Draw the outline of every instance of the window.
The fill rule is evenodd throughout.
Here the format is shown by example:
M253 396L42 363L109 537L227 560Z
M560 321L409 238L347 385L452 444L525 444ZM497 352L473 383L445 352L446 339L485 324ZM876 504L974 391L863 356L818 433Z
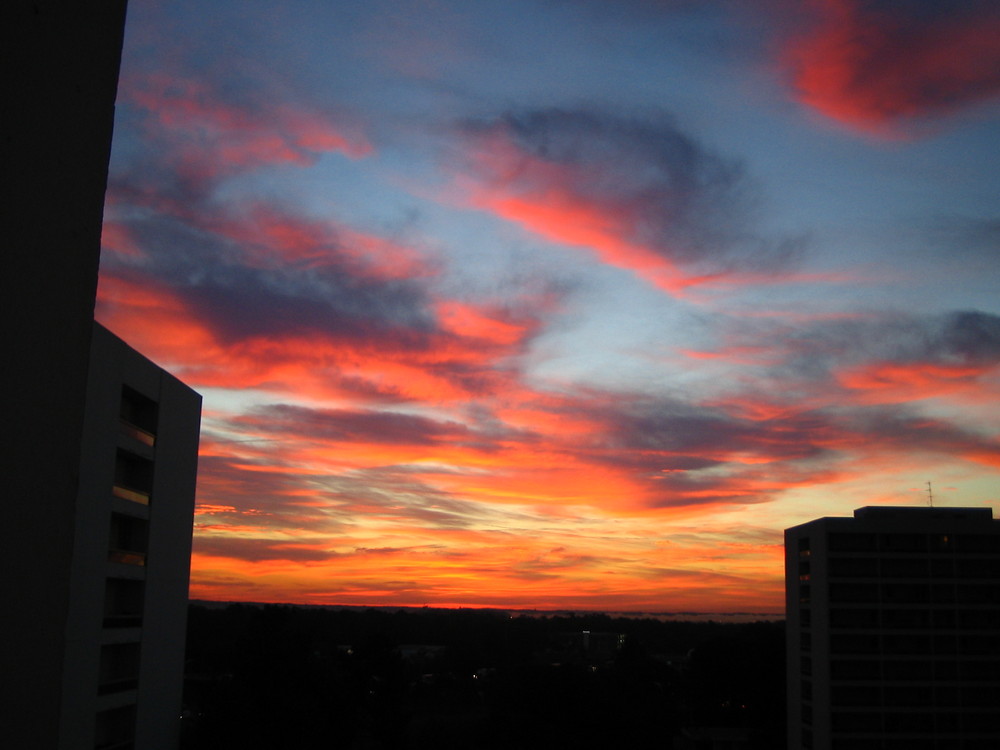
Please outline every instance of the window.
M148 523L144 520L112 512L109 542L109 561L131 565L144 566L146 562L147 540Z
M956 588L956 601L959 603L968 603L981 604L994 603L1000 600L1000 583L985 583L981 584L959 584Z
M923 578L928 576L928 561L920 558L908 558L892 559L882 559L881 570L881 576L891 578Z
M933 627L937 629L950 629L955 627L956 619L956 613L953 609L932 610L932 617Z
M954 544L952 535L942 534L933 534L929 536L929 548L931 552L950 552L954 551Z
M909 686L886 686L884 693L885 705L897 707L928 707L934 705L934 695L933 688L929 686Z
M879 601L879 590L877 584L873 583L869 584L863 583L832 583L829 588L830 602L835 603L874 602Z
M914 655L928 654L931 653L932 637L927 635L909 634L898 634L887 636L883 640L883 652L887 654Z
M156 402L127 386L123 386L121 399L120 414L120 426L123 433L144 444L151 447L155 445L158 410Z
M994 579L1000 576L1000 558L988 558L984 559L976 558L961 558L956 561L958 576L964 578L981 578Z
M833 737L831 745L832 750L884 750L881 739L864 738L856 737L843 738Z
M879 615L878 610L872 609L833 609L830 613L830 623L833 628L866 628L877 627L879 622Z
M926 535L922 534L883 534L881 537L881 547L883 551L908 552L925 552L928 548L928 540Z
M931 614L929 610L915 609L885 609L882 615L882 623L885 628L896 629L921 629L929 627L931 623Z
M96 715L95 750L130 750L133 746L135 727L135 705L129 705L103 711Z
M954 565L951 559L943 558L945 559L931 559L929 562L929 569L931 577L940 578L949 578L954 576Z
M1000 554L1000 535L984 535L969 534L955 536L955 543L958 550L962 552L987 552L996 554Z
M936 706L953 707L961 706L963 702L961 692L959 687L946 685L937 685L935 688L935 702ZM981 689L971 691L978 693Z
M106 580L104 607L104 627L136 627L141 626L145 585L143 581L112 578Z
M833 706L843 707L878 708L882 701L882 691L880 687L867 685L833 685L831 689L831 701Z
M882 585L882 601L888 603L923 603L929 601L929 592L926 584L912 583L891 583Z
M876 577L878 573L877 559L865 557L863 558L853 558L847 557L839 558L835 557L830 559L829 568L830 575L836 577Z
M116 459L113 492L115 496L145 505L149 503L153 484L153 465L152 461L123 450L119 450Z
M99 669L99 677L98 694L106 694L135 689L138 683L139 667L139 643L123 643L107 644L101 647Z
M931 601L936 604L950 604L956 601L955 596L955 586L952 584L935 584L930 587L930 593Z
M968 634L960 636L958 645L960 652L964 655L995 655L1000 654L1000 636L993 634Z
M953 655L957 653L957 649L958 643L955 635L950 633L936 634L933 637L934 652L939 655Z
M1000 687L994 686L978 686L974 688L962 688L962 702L965 706L976 707L991 707L1000 706Z
M836 660L831 661L831 677L835 680L876 680L880 678L880 663L875 660L852 659Z
M848 712L834 712L831 717L831 723L833 731L838 732L879 732L882 728L882 716L878 713Z
M977 733L988 732L992 733L997 731L997 716L995 711L989 711L980 713L966 713L962 715L962 723L964 731L970 733Z
M849 633L847 634L832 634L830 638L830 650L833 655L866 654L876 654L880 652L880 641L878 635L866 633Z
M957 680L959 675L959 666L957 660L947 659L943 659L935 662L933 668L934 679L941 681Z
M1000 609L992 610L972 610L960 611L958 614L959 621L964 629L983 629L1000 631Z
M885 716L886 732L909 733L928 733L934 731L934 717L933 713L925 711L888 712Z
M854 533L830 533L828 539L829 548L831 552L875 551L877 548L877 538L874 534Z
M886 660L883 664L884 680L913 681L921 681L931 679L934 667L934 661L906 659L901 661Z

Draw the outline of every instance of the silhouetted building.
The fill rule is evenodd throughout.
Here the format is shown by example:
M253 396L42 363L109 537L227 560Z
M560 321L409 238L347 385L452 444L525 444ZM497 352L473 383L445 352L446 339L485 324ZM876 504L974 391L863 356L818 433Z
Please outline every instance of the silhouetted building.
M867 507L856 510L853 518L823 518L785 530L787 618L789 750L983 750L1000 748L1000 524L986 508Z
M0 551L4 573L4 616L0 621L0 741L6 747L45 750L175 747L181 679L200 397L93 322L102 222L126 5L124 0L89 3L11 0L0 7L3 100L8 104L0 124L6 195L2 228L4 273L0 274L4 363L0 373L4 420L0 489L5 513Z
M100 748L168 748L176 746L183 676L184 641L201 401L200 396L100 326L94 323L80 471L61 710L62 731L67 738L59 747Z

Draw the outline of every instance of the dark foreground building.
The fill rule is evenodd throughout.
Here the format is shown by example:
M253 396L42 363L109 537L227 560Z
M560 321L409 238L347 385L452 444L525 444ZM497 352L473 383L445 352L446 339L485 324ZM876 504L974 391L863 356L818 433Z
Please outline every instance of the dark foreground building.
M0 431L0 498L5 516L0 529L3 616L0 620L0 746L44 750L167 748L176 746L200 406L200 397L93 322L101 231L125 14L125 0L73 4L56 0L9 0L0 6L0 84L6 106L0 129L5 197L0 228L2 251L0 338L0 401L6 430Z
M1000 523L989 508L866 507L856 510L853 518L823 518L785 530L789 750L995 750L1000 747Z

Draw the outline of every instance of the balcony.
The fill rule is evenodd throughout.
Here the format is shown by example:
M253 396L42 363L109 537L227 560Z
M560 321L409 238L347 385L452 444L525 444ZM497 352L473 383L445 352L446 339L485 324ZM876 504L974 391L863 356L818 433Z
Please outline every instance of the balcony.
M108 561L111 562L137 566L145 566L146 562L146 553L128 550L115 549L113 548L108 550Z
M154 433L133 424L121 418L118 425L121 433L149 447L155 447L156 437Z
M119 449L116 456L115 469L112 491L114 496L143 505L149 505L153 486L153 462L148 459L126 450Z
M145 491L131 488L120 485L116 483L113 487L112 494L116 497L143 505L149 505L150 499L150 493Z
M108 559L111 562L141 567L146 565L146 553L148 542L148 524L146 520L112 512L108 548Z

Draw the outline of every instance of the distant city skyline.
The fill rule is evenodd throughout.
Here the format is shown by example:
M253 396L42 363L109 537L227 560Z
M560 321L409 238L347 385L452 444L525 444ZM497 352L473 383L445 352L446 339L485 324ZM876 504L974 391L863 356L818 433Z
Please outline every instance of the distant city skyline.
M1000 217L998 211L1000 12L993 3L784 2L384 1L335 3L133 2L128 11L105 219L97 320L205 396L190 596L208 600L584 610L782 613L784 605L782 529L865 505L924 505L931 480L936 505L1000 507Z

